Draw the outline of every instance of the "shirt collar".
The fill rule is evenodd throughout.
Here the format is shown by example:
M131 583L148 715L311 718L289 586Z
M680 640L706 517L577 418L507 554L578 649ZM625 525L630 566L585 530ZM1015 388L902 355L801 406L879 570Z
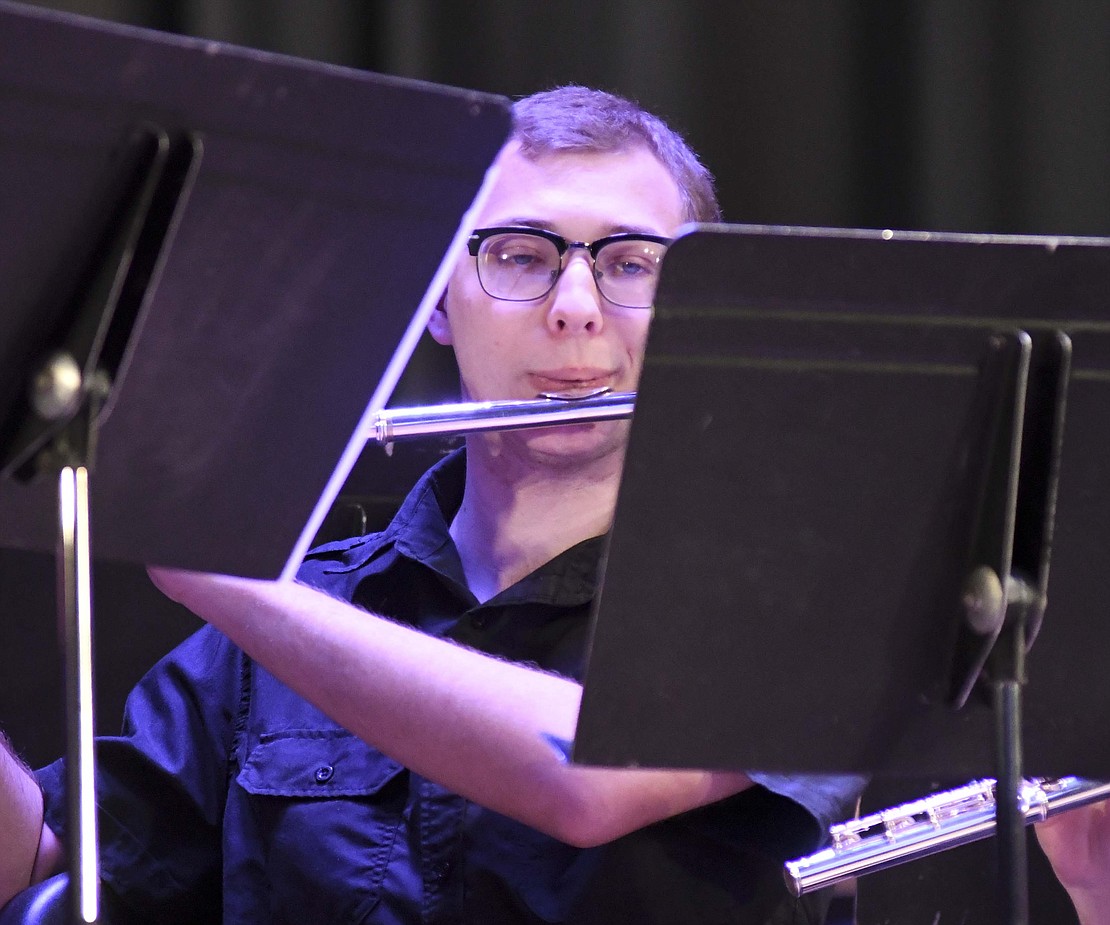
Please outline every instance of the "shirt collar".
M462 501L466 470L465 450L460 449L449 455L426 473L409 494L387 531L398 552L429 567L468 594L460 558L449 531L449 526ZM490 606L521 603L544 603L559 606L573 606L585 603L593 598L597 590L600 561L607 537L600 536L587 539L566 550L486 603Z

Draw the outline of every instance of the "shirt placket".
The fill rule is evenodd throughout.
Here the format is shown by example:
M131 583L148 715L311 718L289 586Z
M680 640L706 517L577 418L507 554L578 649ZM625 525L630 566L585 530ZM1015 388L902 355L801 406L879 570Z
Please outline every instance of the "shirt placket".
M422 905L422 921L427 925L452 925L462 920L464 882L462 856L462 841L466 807L464 799L425 779L420 779L418 785L418 807L420 831L421 865L424 897Z

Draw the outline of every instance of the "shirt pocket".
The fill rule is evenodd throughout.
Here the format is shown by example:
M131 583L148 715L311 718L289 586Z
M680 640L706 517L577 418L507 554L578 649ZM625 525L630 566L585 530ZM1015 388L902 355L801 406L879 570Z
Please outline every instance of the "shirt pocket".
M250 860L242 874L264 881L257 886L267 893L275 920L318 921L360 921L379 900L385 871L405 842L398 838L408 797L408 774L401 765L342 730L294 730L262 734L248 753L236 780L248 804Z

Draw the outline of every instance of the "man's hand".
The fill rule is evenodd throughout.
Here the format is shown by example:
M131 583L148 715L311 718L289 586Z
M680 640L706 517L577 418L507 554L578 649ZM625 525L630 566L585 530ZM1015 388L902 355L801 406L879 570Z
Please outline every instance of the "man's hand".
M1110 800L1064 812L1035 826L1037 837L1058 878L1071 897L1083 925L1110 925Z

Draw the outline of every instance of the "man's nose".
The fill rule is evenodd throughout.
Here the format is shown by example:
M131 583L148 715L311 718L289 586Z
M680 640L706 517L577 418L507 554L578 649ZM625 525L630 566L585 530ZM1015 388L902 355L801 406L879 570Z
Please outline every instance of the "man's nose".
M586 250L570 252L566 258L566 265L555 286L548 316L548 325L557 333L599 333L603 326L603 314L601 308L601 296L593 276L594 270L591 256Z

